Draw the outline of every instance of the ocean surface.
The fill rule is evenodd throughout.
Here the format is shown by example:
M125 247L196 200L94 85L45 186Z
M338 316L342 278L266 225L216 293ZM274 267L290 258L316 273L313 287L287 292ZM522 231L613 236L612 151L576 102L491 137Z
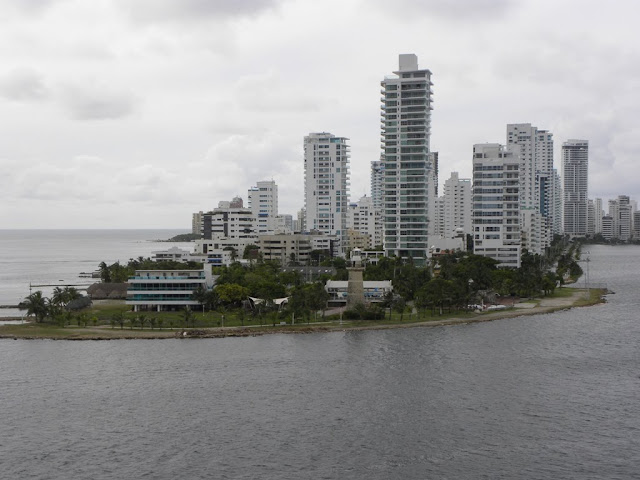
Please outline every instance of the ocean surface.
M82 272L90 274L98 269L98 265L104 260L108 265L118 261L125 264L130 258L151 257L153 251L164 250L174 246L192 251L194 244L184 243L162 243L157 240L166 240L180 233L190 233L185 230L0 230L0 305L16 305L30 293L30 284L35 285L31 291L42 290L45 296L49 296L55 285L76 285L80 290L95 282L95 279L79 277ZM24 312L16 309L0 308L0 317L20 317ZM43 287L37 285L48 285Z
M589 247L590 283L606 284L615 292L604 305L482 323L444 327L214 339L90 341L0 340L0 479L135 478L164 479L556 479L640 479L640 247Z

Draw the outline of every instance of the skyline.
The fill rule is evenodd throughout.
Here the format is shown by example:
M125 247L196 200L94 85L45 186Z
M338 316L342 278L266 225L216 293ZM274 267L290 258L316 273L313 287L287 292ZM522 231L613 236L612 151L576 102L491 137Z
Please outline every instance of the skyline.
M502 0L401 2L394 7L384 2L263 0L233 2L101 0L88 4L75 0L32 0L19 3L0 1L0 58L0 123L4 135L0 147L0 219L4 228L189 228L192 212L213 209L218 202L239 195L246 201L246 190L260 181L274 179L280 188L279 213L295 214L304 204L304 135L323 131L351 139L351 202L370 192L370 163L380 157L380 81L396 69L399 53L416 53L420 67L434 73L431 149L439 154L440 186L456 170L462 178L471 178L473 144L505 142L507 123L529 123L554 134L554 167L561 171L561 144L572 138L589 140L589 197L608 199L623 195L640 198L639 172L633 161L640 153L639 126L634 114L640 102L634 91L640 74L634 20L640 9L633 1L616 2L603 12L592 2L567 1L562 3Z

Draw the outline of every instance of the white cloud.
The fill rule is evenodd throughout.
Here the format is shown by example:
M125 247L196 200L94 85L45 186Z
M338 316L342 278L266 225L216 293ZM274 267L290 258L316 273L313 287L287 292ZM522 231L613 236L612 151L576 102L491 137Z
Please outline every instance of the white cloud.
M132 93L122 90L118 90L92 82L88 82L81 84L70 84L63 87L61 96L63 104L75 120L92 120L115 119L125 117L133 113L137 103L137 99Z
M638 156L638 87L640 51L635 23L640 7L630 0L610 3L605 10L592 0L558 2L525 0L436 0L391 2L354 0L297 1L293 0L219 1L191 0L101 0L86 3L77 0L10 2L0 0L0 37L3 140L0 145L0 220L6 228L23 224L39 207L58 227L85 227L87 217L104 226L123 227L188 225L191 212L214 207L218 201L241 195L258 180L274 178L279 185L281 211L294 214L303 204L302 140L311 131L328 131L351 139L352 199L369 191L369 161L379 159L379 81L397 68L397 53L417 53L422 68L430 68L435 76L431 147L440 152L441 181L454 169L467 178L471 173L471 151L473 143L505 141L505 124L526 121L555 133L557 167L560 163L560 144L568 138L588 138L591 146L590 194L605 197L625 193L640 199ZM64 209L75 212L67 217L54 213Z
M0 95L8 99L18 101L41 101L49 96L49 90L45 83L43 76L38 72L29 68L20 68L12 71L0 78Z

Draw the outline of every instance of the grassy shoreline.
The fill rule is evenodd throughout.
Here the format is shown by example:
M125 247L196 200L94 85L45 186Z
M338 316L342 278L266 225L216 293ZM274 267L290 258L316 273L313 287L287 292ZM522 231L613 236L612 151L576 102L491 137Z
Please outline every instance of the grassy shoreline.
M458 312L442 316L434 316L416 320L412 318L403 322L393 321L335 321L309 324L301 323L295 325L214 327L200 328L167 328L160 330L122 329L104 325L81 327L70 326L62 327L56 325L31 323L0 326L0 339L98 340L138 339L201 338L240 337L270 334L293 334L357 330L379 330L384 329L432 327L474 323L548 313L571 308L595 305L605 302L604 296L609 292L603 289L591 289L588 293L583 289L572 289L564 289L553 297L545 297L529 302L521 302L514 307L504 310L478 313Z

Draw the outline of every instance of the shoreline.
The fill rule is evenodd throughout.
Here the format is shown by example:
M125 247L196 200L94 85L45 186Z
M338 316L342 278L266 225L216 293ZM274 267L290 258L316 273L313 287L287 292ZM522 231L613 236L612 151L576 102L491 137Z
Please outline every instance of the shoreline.
M490 312L473 313L472 316L452 317L441 320L424 320L415 322L398 324L376 324L358 325L356 320L343 324L304 325L306 324L270 327L266 326L246 327L221 327L201 329L146 330L113 329L107 326L78 328L74 327L58 328L53 326L30 323L0 326L0 339L47 340L95 340L147 340L238 337L257 336L272 334L300 334L392 329L403 328L418 328L460 325L543 314L606 303L604 296L610 293L605 289L592 289L590 298L585 298L585 289L576 289L571 296L564 297L542 298L533 303L521 302L509 309ZM56 332L47 334L48 329Z

